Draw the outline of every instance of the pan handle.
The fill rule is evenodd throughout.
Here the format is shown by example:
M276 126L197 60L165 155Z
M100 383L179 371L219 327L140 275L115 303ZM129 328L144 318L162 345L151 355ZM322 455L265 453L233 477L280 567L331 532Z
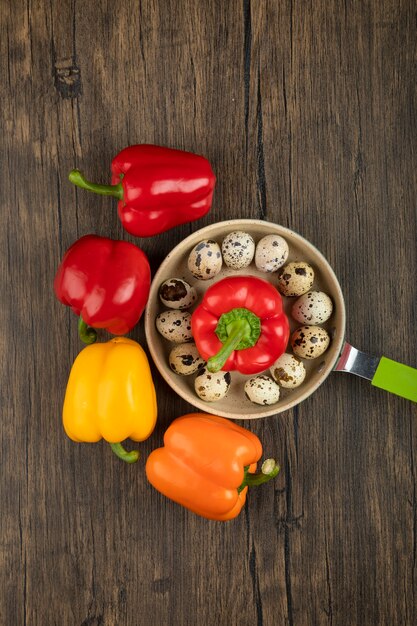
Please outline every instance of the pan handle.
M371 381L372 385L417 403L417 369L411 367L392 360L385 357L381 357L377 368Z

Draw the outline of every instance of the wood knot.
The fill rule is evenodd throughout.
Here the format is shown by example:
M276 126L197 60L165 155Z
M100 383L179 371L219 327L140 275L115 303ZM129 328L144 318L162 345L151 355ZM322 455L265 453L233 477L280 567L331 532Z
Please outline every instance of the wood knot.
M152 588L154 592L160 594L164 594L168 592L170 588L171 584L170 578L166 577L168 578L163 578L157 579L152 582Z
M73 58L68 58L57 60L54 65L54 81L55 87L63 99L72 99L77 97L82 94L81 74L80 69Z
M81 626L103 626L104 624L104 618L102 614L95 616L88 616L81 624Z
M279 532L284 532L286 529L290 532L296 530L301 530L303 518L305 517L303 513L297 516L289 516L276 520L276 525Z

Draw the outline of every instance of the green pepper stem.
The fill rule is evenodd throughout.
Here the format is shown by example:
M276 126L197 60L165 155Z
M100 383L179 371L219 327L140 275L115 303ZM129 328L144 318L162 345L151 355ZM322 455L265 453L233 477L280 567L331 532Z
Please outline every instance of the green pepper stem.
M243 481L238 490L239 493L247 486L251 487L260 485L276 477L280 471L280 467L273 458L271 458L264 461L262 465L260 473L249 473L248 471L249 467L245 468L245 473Z
M250 325L244 317L240 319L237 319L230 324L228 328L228 337L217 354L209 358L207 362L207 369L212 373L220 371L231 354L244 337L247 336L250 331Z
M119 199L119 200L123 200L123 187L121 182L115 185L108 185L98 184L87 181L81 171L77 169L75 169L70 172L68 179L74 184L79 187L98 194L103 195L108 195L113 196Z
M136 450L129 451L125 450L125 449L121 443L110 443L110 447L117 457L124 461L128 463L136 463L139 458L139 452Z
M96 342L97 338L97 333L94 328L88 326L80 315L78 322L78 329L79 337L84 343L88 344L92 344Z

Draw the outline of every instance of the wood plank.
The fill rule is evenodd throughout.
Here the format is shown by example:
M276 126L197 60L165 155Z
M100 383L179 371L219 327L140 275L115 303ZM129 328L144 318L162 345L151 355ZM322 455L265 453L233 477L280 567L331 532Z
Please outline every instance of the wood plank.
M311 240L332 263L345 293L348 314L347 339L359 348L417 366L415 317L417 256L416 94L415 90L416 36L415 4L409 0L346 0L339 2L288 0L210 2L127 0L124 4L28 1L21 4L0 2L0 66L5 88L0 130L4 139L1 250L1 385L0 451L2 464L0 530L1 624L166 624L330 626L410 625L416 623L416 487L414 457L416 447L415 406L345 375L333 374L311 398L285 415L244 424L262 439L266 455L275 455L283 467L277 482L249 495L249 504L238 519L225 525L203 520L164 499L147 484L143 469L147 454L162 442L163 432L174 417L191 410L155 373L161 415L154 436L142 445L140 466L126 467L114 459L105 444L76 445L63 435L60 414L70 364L80 349L74 316L53 299L52 280L63 251L78 237L89 232L135 241L122 230L113 201L77 191L67 182L67 172L76 165L93 179L107 181L111 157L127 143L156 142L206 154L219 177L212 212L197 224L185 225L151 240L139 241L156 267L174 245L198 227L227 218L256 217L289 226ZM142 323L130 335L144 342Z

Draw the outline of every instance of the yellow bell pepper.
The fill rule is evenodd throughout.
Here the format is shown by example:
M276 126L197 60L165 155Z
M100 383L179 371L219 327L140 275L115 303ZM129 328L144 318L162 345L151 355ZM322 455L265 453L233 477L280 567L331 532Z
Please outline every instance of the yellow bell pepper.
M66 434L73 440L79 442L97 442L103 438L110 443L114 452L125 461L131 463L137 461L139 455L138 451L126 452L120 442L128 438L141 442L150 436L155 426L157 414L156 396L149 365L145 352L137 342L123 337L117 337L106 343L92 344L82 350L73 364L66 391L63 409L63 423Z

